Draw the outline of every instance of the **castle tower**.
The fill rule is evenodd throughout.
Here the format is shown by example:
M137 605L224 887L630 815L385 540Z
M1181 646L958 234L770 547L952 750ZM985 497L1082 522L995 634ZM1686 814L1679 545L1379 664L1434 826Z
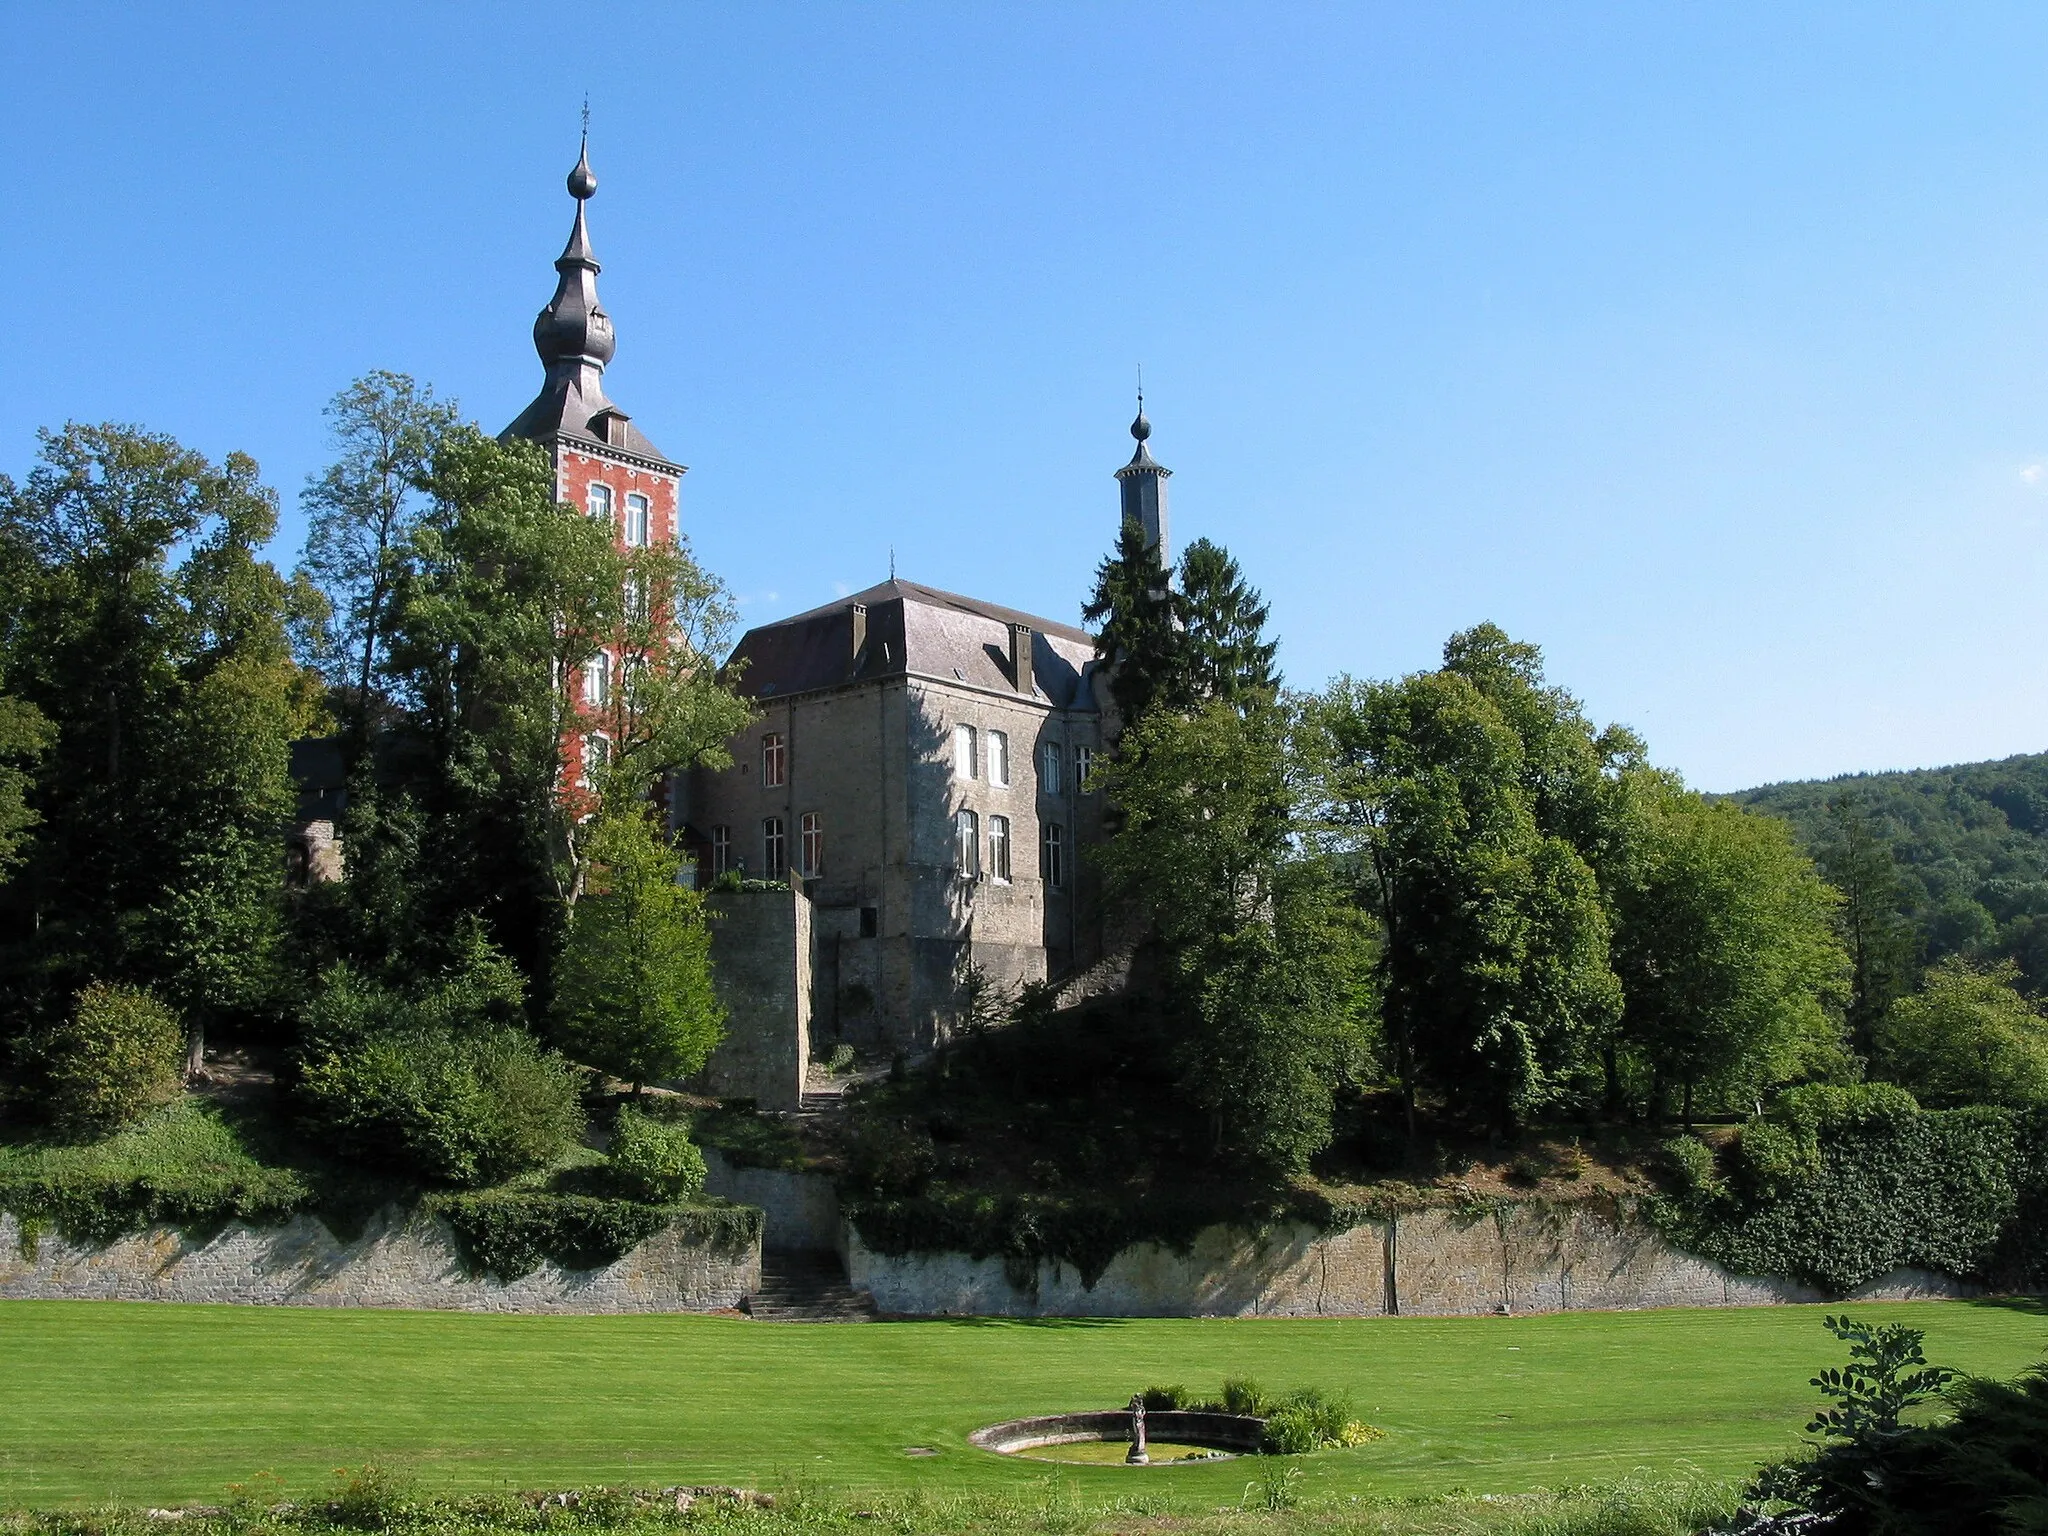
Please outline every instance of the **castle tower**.
M1138 396L1138 413L1129 430L1138 445L1128 464L1115 473L1121 490L1121 516L1125 522L1136 520L1144 529L1148 546L1157 547L1162 565L1171 567L1166 481L1173 472L1153 460L1146 445L1152 428L1143 410L1143 393Z
M548 450L556 470L558 498L613 523L620 544L630 547L674 540L678 530L680 482L686 467L667 459L603 392L603 374L616 349L612 321L597 297L596 279L601 267L591 252L584 208L598 184L587 163L587 135L578 162L566 180L577 209L568 243L555 265L559 278L555 294L534 322L533 343L546 371L541 393L500 436L530 439Z

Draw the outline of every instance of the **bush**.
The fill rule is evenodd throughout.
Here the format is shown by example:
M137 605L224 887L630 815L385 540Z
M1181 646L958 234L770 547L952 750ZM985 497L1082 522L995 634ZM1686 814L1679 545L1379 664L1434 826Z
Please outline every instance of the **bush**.
M261 1163L213 1108L185 1099L91 1146L0 1147L0 1208L14 1213L22 1225L24 1248L33 1249L35 1231L47 1225L77 1242L99 1244L160 1223L202 1233L238 1219L257 1225L277 1225L306 1207L314 1193L296 1173Z
M1147 1412L1184 1410L1196 1405L1193 1396L1182 1386L1147 1387L1141 1395Z
M685 1126L658 1121L628 1106L618 1110L608 1158L621 1180L647 1200L666 1202L690 1199L701 1192L706 1176L706 1164L700 1151L690 1140Z
M1222 1411L1232 1414L1252 1416L1264 1416L1270 1411L1271 1403L1257 1382L1248 1378L1231 1378L1224 1382L1222 1388Z
M1712 1194L1719 1191L1721 1184L1713 1151L1697 1137L1688 1135L1673 1138L1665 1143L1665 1151L1676 1185L1686 1194Z
M585 1270L606 1266L672 1223L681 1222L688 1236L719 1247L739 1247L759 1235L761 1216L753 1207L711 1206L677 1212L635 1201L519 1190L433 1196L425 1209L449 1223L462 1258L473 1274L487 1273L506 1281L519 1279L549 1260L566 1269Z
M576 1142L583 1127L577 1080L570 1066L517 1029L501 1027L468 1033L419 1027L381 1031L353 1046L331 1052L305 1066L299 1092L313 1124L345 1155L432 1183L462 1186L489 1184L547 1164Z
M63 1132L83 1138L129 1124L179 1094L185 1033L175 1014L144 990L95 982L78 993L71 1019L51 1032L41 1049L51 1119Z
M1315 1388L1306 1388L1292 1394L1268 1412L1264 1448L1271 1454L1306 1454L1324 1446L1344 1444L1346 1433L1355 1423L1348 1400L1327 1395ZM1233 1383L1226 1383L1225 1392L1227 1402Z

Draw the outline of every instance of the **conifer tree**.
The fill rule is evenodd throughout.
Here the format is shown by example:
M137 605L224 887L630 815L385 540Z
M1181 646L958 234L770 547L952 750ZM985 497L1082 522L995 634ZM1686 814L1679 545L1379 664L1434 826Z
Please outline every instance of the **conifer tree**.
M1083 609L1085 621L1099 627L1096 638L1098 654L1110 670L1110 691L1126 729L1136 724L1170 681L1177 664L1179 647L1167 574L1155 544L1149 544L1141 524L1129 518L1121 528L1116 552L1099 565L1094 593Z
M1238 701L1254 694L1270 697L1279 685L1272 669L1278 645L1264 637L1270 607L1245 580L1237 563L1224 548L1203 537L1189 546L1181 558L1172 607L1178 632L1176 639L1177 665L1171 670L1167 692L1178 707L1188 708L1208 700Z

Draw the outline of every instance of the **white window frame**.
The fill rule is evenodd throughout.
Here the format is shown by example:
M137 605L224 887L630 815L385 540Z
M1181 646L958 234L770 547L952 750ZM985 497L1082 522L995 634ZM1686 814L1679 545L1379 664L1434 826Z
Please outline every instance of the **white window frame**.
M1064 753L1060 744L1055 741L1047 741L1041 745L1039 756L1039 788L1042 793L1058 796L1061 792L1062 770Z
M980 878L981 862L979 816L972 809L962 808L955 814L956 870L959 878L972 881Z
M956 779L972 781L978 778L979 741L976 727L970 724L956 724L953 732L954 754L954 771Z
M1012 878L1011 835L1011 819L998 813L988 816L988 870L991 879L998 883L1009 884Z
M992 729L986 732L985 754L988 782L995 787L1008 788L1011 782L1009 747L1009 735L1004 731Z
M1064 890L1065 868L1064 829L1060 823L1048 821L1041 825L1040 854L1040 877L1049 890Z
M586 708L596 710L608 708L612 702L612 659L608 651L600 649L589 657L583 665L581 686L582 702Z
M773 881L785 879L788 873L786 828L781 817L769 816L762 820L763 878Z
M731 831L728 825L716 825L711 830L711 846L712 870L714 877L725 875L732 867Z
M788 755L785 738L781 732L766 732L762 738L762 783L764 787L781 787L787 783Z
M821 813L814 811L801 813L800 822L800 842L801 872L805 878L817 878L823 875L824 841Z
M647 584L644 576L634 572L625 578L623 597L625 617L629 623L646 624L649 614Z
M583 734L579 753L581 766L580 787L587 789L592 788L592 772L609 762L610 739L603 731L593 730Z
M612 519L616 497L611 487L600 481L592 481L586 490L586 511L591 518L608 522Z
M1093 747L1085 745L1076 745L1073 749L1073 754L1075 770L1074 779L1077 791L1084 794L1093 792L1089 781L1094 753Z
M623 532L624 543L629 547L646 547L650 541L651 523L651 502L649 497L639 492L628 492L625 498L625 516Z

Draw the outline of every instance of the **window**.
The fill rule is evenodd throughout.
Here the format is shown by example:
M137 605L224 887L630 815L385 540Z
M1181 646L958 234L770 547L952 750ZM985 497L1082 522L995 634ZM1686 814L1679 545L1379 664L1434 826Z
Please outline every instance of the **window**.
M642 624L647 622L649 611L645 578L637 574L626 577L624 588L625 615L629 623Z
M1041 792L1050 795L1061 794L1062 749L1059 743L1049 741L1041 745L1039 771Z
M992 786L1007 787L1010 781L1008 736L1005 732L991 730L987 738L987 760L988 779Z
M786 783L787 755L783 735L771 732L762 737L762 782L765 787L778 787Z
M1008 884L1011 878L1010 821L1007 816L993 815L989 818L988 866L991 879Z
M601 483L592 483L587 490L587 512L592 518L608 521L612 518L614 505L613 493L610 487Z
M980 873L978 817L974 811L963 809L956 813L956 861L958 875L964 879L977 879Z
M763 820L763 858L764 878L772 881L786 879L787 867L785 829L782 818L770 817Z
M582 701L586 708L597 709L608 707L611 701L611 658L607 652L599 651L591 656L584 665L582 676Z
M1060 823L1046 822L1041 829L1040 876L1048 889L1059 890L1064 887L1064 834Z
M821 816L816 812L805 812L800 819L801 853L801 872L807 879L822 876L824 845Z
M592 779L609 761L609 740L603 733L593 731L584 736L581 743L582 777L582 788L592 788Z
M957 778L971 780L977 777L977 749L976 730L972 725L961 724L955 726L954 737L955 774Z
M649 543L650 512L649 497L639 493L629 493L626 497L624 540L627 545L633 547L644 547Z
M725 825L713 826L711 834L712 870L714 877L726 874L733 867L730 828Z
M1093 750L1087 746L1078 745L1073 749L1074 761L1074 777L1077 790L1083 793L1093 792L1089 780L1092 767Z
M636 654L624 659L620 669L624 698L629 706L634 704L639 691L644 684L648 663L644 655Z

